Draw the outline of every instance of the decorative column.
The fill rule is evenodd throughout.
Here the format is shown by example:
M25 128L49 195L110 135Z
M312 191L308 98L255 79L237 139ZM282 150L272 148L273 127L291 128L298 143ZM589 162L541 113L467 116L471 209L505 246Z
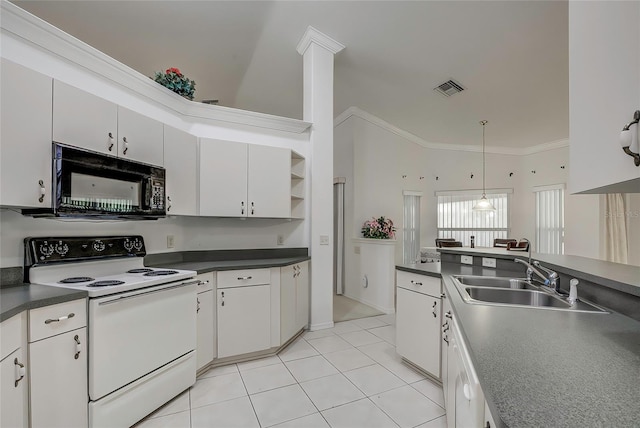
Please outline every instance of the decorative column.
M296 49L303 57L303 120L312 123L310 134L311 156L311 185L310 205L311 214L310 223L311 289L310 329L315 330L333 327L333 321L333 155L333 95L334 55L344 49L343 45L315 29L309 25Z

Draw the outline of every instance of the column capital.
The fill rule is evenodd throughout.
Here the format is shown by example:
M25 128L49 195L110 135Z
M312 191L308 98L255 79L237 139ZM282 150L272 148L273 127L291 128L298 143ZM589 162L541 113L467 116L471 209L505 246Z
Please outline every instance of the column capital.
M311 44L314 43L324 48L334 54L335 54L343 50L345 46L311 26L308 26L303 36L297 46L297 50L299 54L303 55Z

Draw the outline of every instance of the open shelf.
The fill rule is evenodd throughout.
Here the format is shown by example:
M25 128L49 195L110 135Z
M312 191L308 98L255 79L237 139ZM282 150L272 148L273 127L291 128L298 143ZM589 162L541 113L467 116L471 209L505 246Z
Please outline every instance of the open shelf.
M291 151L291 218L295 218L299 219L304 218L305 212L305 205L304 201L305 195L305 173L306 167L305 158L295 151Z

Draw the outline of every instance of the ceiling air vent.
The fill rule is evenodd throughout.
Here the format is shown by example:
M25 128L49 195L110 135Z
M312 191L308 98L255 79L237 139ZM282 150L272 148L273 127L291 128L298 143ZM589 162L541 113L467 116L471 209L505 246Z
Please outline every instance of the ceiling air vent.
M449 97L464 90L464 88L459 84L452 80L449 80L434 88L434 90L447 97Z

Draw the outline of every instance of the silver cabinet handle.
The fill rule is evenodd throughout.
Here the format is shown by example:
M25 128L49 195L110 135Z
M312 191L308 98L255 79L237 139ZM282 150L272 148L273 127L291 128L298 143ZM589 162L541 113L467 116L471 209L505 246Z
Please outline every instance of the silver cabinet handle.
M171 200L170 196L167 196L167 203L168 201L167 207L167 211L170 211L171 207L172 207Z
M201 281L196 285L204 285L209 283L209 280L204 280L206 281Z
M433 313L434 318L437 318L436 309L437 305L437 301L434 301L432 309L433 310L432 315Z
M447 337L443 337L443 339L447 344L448 345L449 345L449 341L448 341Z
M237 280L248 280L252 279L252 276L247 276L243 277L238 277Z
M445 293L441 293L440 297L442 298L446 298L446 297Z
M199 313L200 309L200 303L201 303L198 297L197 300L197 311L195 312Z
M15 373L15 380L14 387L17 387L19 383L24 377L26 373L26 371L24 365L18 361L18 357L14 359Z
M410 282L415 285L422 286L423 284L422 282L418 282L411 280Z
M114 144L114 138L112 133L110 132L109 131L108 136L110 140L110 144L108 148L109 151L112 151Z
M49 324L54 322L58 322L72 318L75 316L75 313L71 313L66 316L63 316L56 319L48 319L44 321L45 324Z
M128 150L128 143L126 137L123 137L124 147L123 154L126 155Z
M241 214L244 215L245 211L244 206L245 204L243 200L241 203Z
M446 318L452 319L451 311L448 311L445 315Z
M221 306L225 306L224 297L224 292L221 292Z
M40 187L40 195L38 199L38 200L41 204L44 200L46 189L44 185L44 181L43 180L39 180L38 183Z
M254 215L254 202L251 202L251 215Z
M78 359L81 352L81 342L79 341L79 337L80 336L76 335L74 336L74 340L76 344L75 348L76 350L74 357L74 359Z

